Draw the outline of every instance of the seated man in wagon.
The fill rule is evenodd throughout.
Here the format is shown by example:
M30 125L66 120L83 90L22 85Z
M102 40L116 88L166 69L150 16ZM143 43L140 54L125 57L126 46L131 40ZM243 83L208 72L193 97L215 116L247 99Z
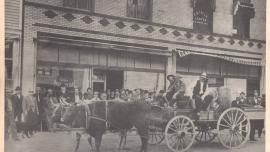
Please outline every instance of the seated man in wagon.
M207 75L204 71L200 76L200 78L196 83L196 84L193 89L193 94L192 98L194 99L195 103L195 111L198 112L201 110L202 110L204 102L203 101L203 97L205 94L208 88L208 82Z
M179 102L184 99L184 95L186 90L186 86L184 82L180 79L182 79L182 76L180 75L169 74L167 77L167 79L170 83L168 89L164 95L163 95L165 99L169 104L169 106L173 107L178 102Z

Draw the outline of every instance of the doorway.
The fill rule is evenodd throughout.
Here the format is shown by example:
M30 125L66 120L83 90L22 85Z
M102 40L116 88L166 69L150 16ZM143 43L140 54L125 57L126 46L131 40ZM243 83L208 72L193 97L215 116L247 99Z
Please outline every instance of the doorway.
M253 96L254 94L254 90L257 90L259 93L260 95L260 81L258 80L247 79L247 91L246 89L247 93L247 96Z
M117 89L122 89L123 87L124 76L124 72L120 70L119 71L115 70L109 70L107 71L106 80L107 84L106 85L107 88L106 89L114 90Z
M98 69L94 69L93 76L93 90L95 91L102 92L107 90L110 89L110 90L121 89L123 88L124 74L125 73L121 70L110 70Z

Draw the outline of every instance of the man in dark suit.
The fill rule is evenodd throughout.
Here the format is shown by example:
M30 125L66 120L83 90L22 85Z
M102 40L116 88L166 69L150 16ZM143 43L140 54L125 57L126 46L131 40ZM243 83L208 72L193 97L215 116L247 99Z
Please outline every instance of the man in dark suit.
M23 113L22 106L23 96L21 92L21 89L18 85L15 90L15 95L14 93L11 97L12 106L14 113L14 119L18 121L19 122L23 121L22 120L22 111Z
M34 96L35 96L37 103L38 107L40 124L39 125L40 128L35 128L42 131L46 131L49 129L45 126L47 126L46 122L46 118L45 109L47 106L45 101L44 100L44 96L45 96L42 92L40 87L36 87L36 92Z
M195 87L193 89L193 94L192 98L195 100L196 110L194 111L198 112L202 109L203 105L203 101L202 97L205 93L208 87L208 84L207 75L204 71L200 76L200 78L196 83Z

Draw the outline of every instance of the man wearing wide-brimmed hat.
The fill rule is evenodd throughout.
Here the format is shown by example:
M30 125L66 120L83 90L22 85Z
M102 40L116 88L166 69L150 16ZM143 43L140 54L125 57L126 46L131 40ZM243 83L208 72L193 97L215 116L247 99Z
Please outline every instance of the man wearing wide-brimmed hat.
M200 109L201 109L203 105L203 101L202 97L205 93L208 87L208 82L207 75L204 71L202 74L201 72L200 78L197 82L193 89L193 95L192 97L195 101L196 109L198 113Z
M22 108L22 106L23 96L21 92L21 89L18 85L15 89L15 95L14 93L11 97L12 107L14 112L14 116L15 120L19 121L20 122L21 122Z
M182 76L180 75L173 74L169 74L168 76L167 74L167 79L170 83L170 84L165 94L164 95L164 96L168 103L169 101L169 106L174 106L175 102L182 99L184 95L186 88L185 84L184 83L181 79L182 79Z

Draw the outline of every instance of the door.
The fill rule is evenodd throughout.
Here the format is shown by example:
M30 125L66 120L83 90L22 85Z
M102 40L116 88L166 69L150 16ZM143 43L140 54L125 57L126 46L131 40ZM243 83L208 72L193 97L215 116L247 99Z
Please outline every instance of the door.
M96 91L101 92L105 91L106 87L106 71L98 69L94 69L93 76L93 91Z
M257 90L259 93L260 95L260 81L258 80L254 80L248 79L247 82L247 96L253 96L254 92L254 90Z
M124 72L119 70L120 71L114 70L109 70L107 71L106 80L106 84L107 88L106 89L114 90L117 89L121 89L123 88Z

